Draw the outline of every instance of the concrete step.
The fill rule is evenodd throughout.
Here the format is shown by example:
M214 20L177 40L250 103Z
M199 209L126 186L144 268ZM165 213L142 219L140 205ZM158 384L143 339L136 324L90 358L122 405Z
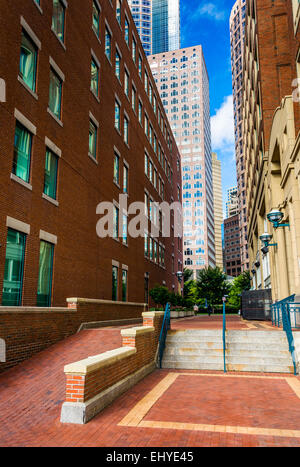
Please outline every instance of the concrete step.
M262 356L250 355L243 356L239 355L234 355L226 354L226 361L229 364L235 364L239 365L240 364L251 365L256 364L261 365L284 365L288 366L292 364L292 360L290 356L286 355L287 356L275 356L271 357L267 355Z
M274 365L266 364L268 365L263 364L247 365L239 364L241 365L227 363L226 365L227 371L245 372L270 373L277 373L290 374L294 372L294 370L293 365Z
M196 356L203 357L213 355L211 356L222 354L223 356L223 349L221 348L217 349L201 348L193 348L183 347L185 348L177 347L167 347L164 353L164 357L165 356L176 358L177 356L184 355L191 356L195 355Z
M167 348L181 347L179 348L192 348L196 350L207 349L207 350L212 349L218 349L223 348L223 341L193 341L191 340L187 341L183 340L177 341L170 341L166 340Z
M250 352L254 350L258 352L265 352L277 354L279 352L288 352L289 354L289 347L287 343L271 343L266 345L265 343L245 343L235 342L230 342L226 341L226 348L233 352L235 351L238 352Z
M167 369L177 369L198 370L204 370L223 371L224 367L223 362L205 363L193 362L187 361L189 362L181 362L170 360L164 360L162 364L162 368Z

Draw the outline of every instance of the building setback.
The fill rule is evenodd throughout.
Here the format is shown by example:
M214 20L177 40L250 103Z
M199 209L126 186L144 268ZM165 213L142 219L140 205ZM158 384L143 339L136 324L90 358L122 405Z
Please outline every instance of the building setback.
M201 45L149 57L150 66L155 80L181 155L183 178L184 236L184 265L195 272L207 266L216 266L215 249L212 163L210 117L209 80Z
M239 212L240 238L241 260L243 270L249 270L249 264L247 222L246 187L246 170L245 155L243 149L243 112L242 108L243 100L243 61L245 34L246 0L237 0L232 9L230 17L231 58L234 112L235 140L235 146L237 177L238 200Z
M216 266L223 270L223 260L222 237L223 209L222 183L222 173L221 162L218 158L216 153L212 153L212 162L213 182L214 204L214 220L215 240L216 262Z
M179 154L127 2L87 0L83 9L81 3L58 0L29 1L13 2L8 9L3 1L0 6L0 40L3 45L0 77L6 84L6 102L0 102L0 304L7 306L60 306L65 305L66 297L79 297L136 302L148 301L148 291L156 283L165 283L170 290L178 288L175 265L182 262L182 239L168 238L152 238L149 220L147 233L138 238L128 236L128 223L132 217L119 206L119 194L127 196L128 203L147 201L147 213L150 218L151 202L174 201L181 200L181 171ZM96 211L98 204L103 201L113 203L113 238L102 239L97 236L96 225L101 217ZM117 219L124 220L121 228Z
M144 50L147 56L152 53L152 8L153 0L128 0L128 4L131 10L134 21L141 39Z
M299 76L299 2L289 0L285 2L280 1L250 0L247 5L246 33L244 71L243 114L245 124L243 141L246 160L249 249L251 269L254 289L272 288L273 300L280 300L300 291L299 248L299 198L299 93L297 87ZM268 214L274 210L279 211L285 224L289 224L289 227L274 228L268 220ZM259 238L266 232L271 236L271 245L267 250Z

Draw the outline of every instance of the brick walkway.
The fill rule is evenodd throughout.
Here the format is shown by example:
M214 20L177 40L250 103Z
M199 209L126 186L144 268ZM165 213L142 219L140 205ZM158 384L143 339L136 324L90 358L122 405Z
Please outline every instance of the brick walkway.
M157 370L122 396L85 426L63 425L59 421L61 406L64 399L65 383L63 366L68 363L121 346L120 328L110 329L84 331L56 345L0 376L0 446L47 446L162 447L233 446L300 446L300 378L288 375L225 374L214 372Z
M174 320L172 320L172 330L189 329L222 329L223 323L223 319L222 315L212 315L210 316L205 315L189 318L185 318ZM278 328L272 326L272 322L248 321L244 320L238 316L226 316L226 328L229 330L278 330Z

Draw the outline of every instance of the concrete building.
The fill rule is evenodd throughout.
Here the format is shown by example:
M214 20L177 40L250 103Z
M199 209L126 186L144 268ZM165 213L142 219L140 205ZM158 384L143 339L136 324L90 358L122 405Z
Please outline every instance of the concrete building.
M160 222L157 236L152 236L153 203L181 201L181 177L180 156L127 2L87 0L83 9L80 2L42 1L13 2L8 9L3 1L0 7L0 41L7 45L2 52L0 75L7 85L6 102L0 102L1 145L0 149L0 304L7 306L65 306L67 297L80 297L144 303L148 299L149 289L157 283L165 283L170 290L179 288L176 273L182 262L182 240L171 236L164 239ZM127 197L128 205L135 201L146 202L147 230L137 239L129 235L128 226L133 216L119 205L119 195ZM99 238L95 230L101 216L96 211L100 202L109 202L113 210L113 237Z
M216 263L215 248L213 189L210 114L209 81L203 53L202 46L197 46L166 53L150 56L149 62L155 80L181 155L183 178L184 236L184 266L196 272L207 266L214 267Z
M228 218L237 215L239 212L239 207L238 188L236 187L232 187L232 188L227 190L226 214L226 218Z
M245 51L243 111L245 123L244 134L244 150L246 159L249 249L254 289L272 288L273 300L283 299L294 293L300 294L300 189L299 178L300 172L299 159L299 97L298 80L300 76L299 69L299 2L293 0L269 2L262 0L253 0L248 2L247 10ZM260 238L265 234L269 235L268 242L263 244ZM266 247L270 242L272 246Z
M235 140L235 151L236 157L237 179L238 199L240 234L241 254L242 270L249 270L248 238L247 235L247 210L246 201L245 158L243 150L243 136L242 119L243 115L242 111L243 73L243 57L244 51L245 29L246 7L246 0L237 0L234 5L231 12L230 20L231 57L233 92L234 114ZM226 217L231 217L228 213Z
M128 0L128 4L131 10L133 18L143 46L145 52L148 57L152 52L152 8L153 0Z
M223 259L222 236L223 210L222 180L222 173L221 162L218 158L217 153L212 153L212 162L213 182L214 204L214 218L215 240L216 266L223 270Z

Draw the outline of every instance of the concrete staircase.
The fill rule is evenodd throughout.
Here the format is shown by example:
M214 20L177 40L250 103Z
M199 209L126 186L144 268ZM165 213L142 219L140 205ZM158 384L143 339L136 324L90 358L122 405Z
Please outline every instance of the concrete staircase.
M281 331L239 331L226 331L226 362L228 371L253 372L288 373L293 373L293 364L285 332ZM163 368L178 369L217 370L224 371L222 330L181 330L179 331L169 331L166 343L166 347L163 360Z

